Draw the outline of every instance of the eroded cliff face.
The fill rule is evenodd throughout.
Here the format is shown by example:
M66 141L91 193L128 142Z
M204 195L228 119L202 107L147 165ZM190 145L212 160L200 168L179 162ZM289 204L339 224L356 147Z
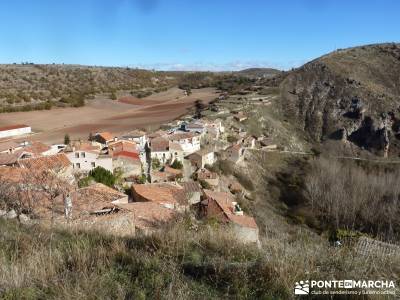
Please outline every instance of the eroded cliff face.
M282 107L286 117L295 122L316 142L323 142L329 139L340 140L346 143L351 143L375 153L396 155L400 153L400 44L382 44L341 50L320 58L305 65L289 74L281 85Z

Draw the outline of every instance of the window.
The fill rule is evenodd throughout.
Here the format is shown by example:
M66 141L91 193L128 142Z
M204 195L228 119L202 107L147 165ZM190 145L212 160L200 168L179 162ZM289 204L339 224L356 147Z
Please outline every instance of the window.
M86 157L85 152L82 152L81 154L82 158L85 158Z
M92 168L95 168L96 166L95 162L92 162L91 164Z
M75 154L75 158L79 158L80 156L78 152L76 153Z
M76 163L76 166L79 170L81 167L80 163Z

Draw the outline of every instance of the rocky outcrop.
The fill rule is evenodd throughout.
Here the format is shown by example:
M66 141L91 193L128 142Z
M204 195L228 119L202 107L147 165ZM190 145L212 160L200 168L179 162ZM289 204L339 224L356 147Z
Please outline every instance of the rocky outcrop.
M351 143L368 150L386 155L400 153L400 44L382 44L342 50L333 53L315 60L292 72L288 75L281 85L282 107L286 117L306 132L316 142L323 142L330 139Z

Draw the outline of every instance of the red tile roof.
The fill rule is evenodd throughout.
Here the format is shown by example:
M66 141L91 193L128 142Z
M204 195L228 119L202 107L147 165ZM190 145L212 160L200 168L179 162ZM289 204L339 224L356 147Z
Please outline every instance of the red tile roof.
M0 156L0 164L1 166L8 165L16 164L17 161L19 156L14 153L11 154L7 153L1 153Z
M135 152L137 150L137 146L135 142L133 141L119 140L121 141L112 142L108 144L109 149L112 151L118 152L123 151Z
M132 187L135 193L148 201L154 202L162 204L167 204L178 205L176 204L186 205L187 203L185 194L183 189L174 185L166 183L156 183L152 184L134 184Z
M41 171L46 169L50 169L54 170L59 169L61 170L69 167L71 164L69 160L65 154L61 153L62 154L59 154L34 158L30 158L19 160L18 164L22 167L30 169L40 170Z
M84 188L79 189L75 192L71 194L72 199L73 203L73 210L80 212L92 212L97 210L101 210L105 208L111 208L116 206L111 202L126 198L129 197L128 196L115 190L100 183L95 184Z
M0 131L6 131L16 129L25 128L30 127L30 126L22 124L15 124L17 125L12 125L8 126L0 127Z
M5 142L1 142L0 145L0 150L1 152L11 150L9 149L22 148L22 146L18 143L14 141L7 141Z
M28 176L29 170L16 167L0 167L0 182L5 183L5 182L10 183L20 183L25 182L26 177Z
M113 152L113 158L127 158L133 160L138 161L140 160L138 152L124 151L120 151L118 152Z
M151 140L151 151L156 152L165 152L169 151L169 141L164 138L160 137L158 137Z
M258 228L254 218L246 215L236 215L234 212L234 207L232 202L235 202L231 195L229 193L210 191L212 190L203 190L208 198L214 200L218 205L221 209L227 218L232 222L244 227L254 228L254 229Z
M187 182L180 183L180 184L183 188L186 194L189 195L192 193L197 193L195 192L202 193L202 189L198 183L199 182L189 181Z
M35 155L41 155L42 153L47 151L51 149L51 147L41 142L37 141L32 141L29 146L24 147L24 151L32 153Z
M178 175L182 174L182 170L171 168L173 167L165 166L164 168L164 172L169 173L174 175Z
M183 150L182 146L178 143L174 142L170 142L169 145L170 150L177 151L183 151Z
M98 136L102 138L103 140L107 141L111 141L115 138L114 137L110 132L100 132L102 133L97 133L96 136Z
M134 218L135 226L141 229L146 229L158 227L162 226L165 223L173 220L176 215L175 211L169 209L162 206L157 203L151 202L133 202L135 203L121 204L117 204L117 206L134 213Z

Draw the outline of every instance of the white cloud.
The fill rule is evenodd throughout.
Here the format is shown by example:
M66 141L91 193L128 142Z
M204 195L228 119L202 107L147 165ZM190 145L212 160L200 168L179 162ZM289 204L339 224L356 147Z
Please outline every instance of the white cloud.
M238 61L240 60L226 63L218 64L216 63L202 62L190 64L176 63L166 63L144 64L130 65L130 67L135 67L145 69L150 69L168 71L236 71L245 69L250 68L274 68L284 70L300 66L306 62L302 61L292 61L285 63L273 63L265 61Z

